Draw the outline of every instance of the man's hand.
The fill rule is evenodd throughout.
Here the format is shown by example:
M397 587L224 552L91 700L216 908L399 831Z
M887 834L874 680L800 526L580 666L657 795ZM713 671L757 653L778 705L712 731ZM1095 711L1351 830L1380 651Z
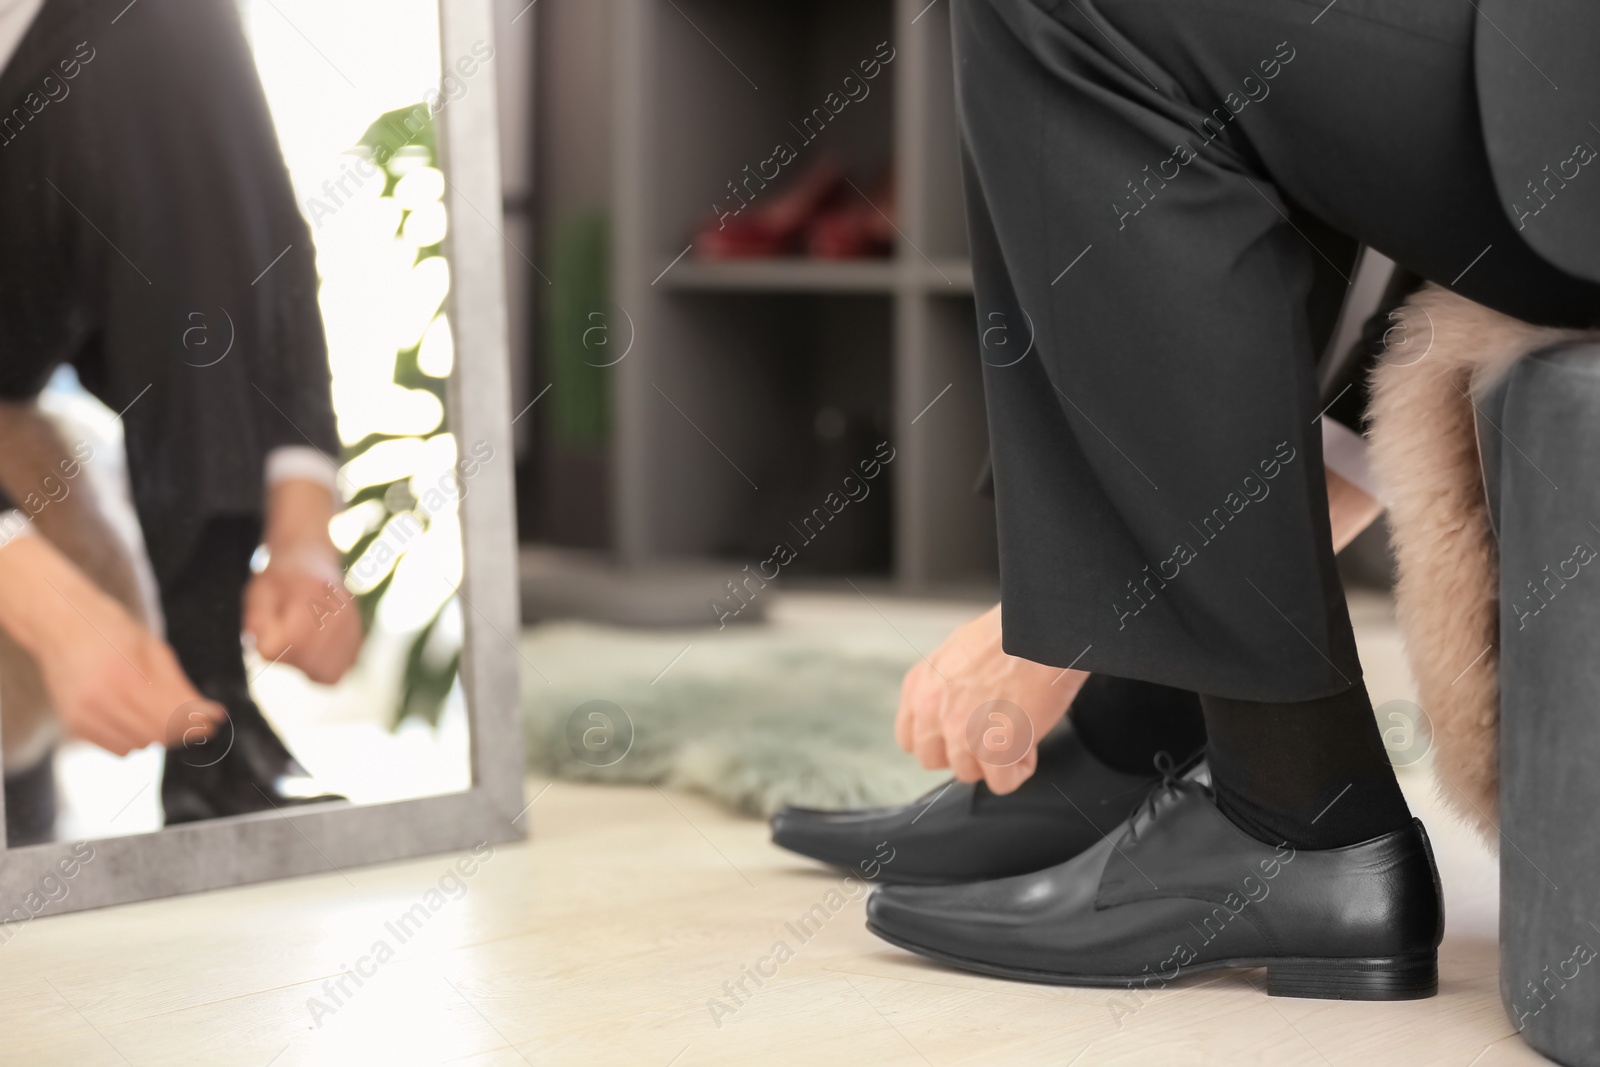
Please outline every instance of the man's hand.
M928 768L950 767L957 778L966 782L985 780L996 793L1010 793L1031 776L1037 764L1036 741L1060 721L1087 675L1084 671L1064 670L1008 655L1001 648L1000 609L998 605L956 630L936 651L909 671L904 681L896 723L896 741ZM986 709L978 723L971 720L995 700L1006 703ZM1027 721L1007 721L1015 718L1018 707ZM971 741L976 736L980 751L975 753Z
M1383 504L1359 487L1331 469L1327 469L1325 473L1333 547L1336 553L1341 551L1380 516L1384 509Z
M363 641L359 612L353 596L345 586L335 558L299 555L287 558L271 557L268 566L251 580L245 591L244 631L254 637L257 652L270 661L294 665L313 681L328 685L339 681L355 662Z
M263 571L252 578L245 590L243 629L254 638L257 652L267 660L295 666L313 681L327 685L339 681L355 662L363 641L359 610L343 579L338 552L328 536L328 523L333 511L333 496L323 485L303 480L287 480L270 487L265 538L269 562Z
M36 661L50 699L69 734L91 742L120 756L158 741L174 745L208 735L225 713L220 706L203 699L184 673L170 647L135 620L119 602L102 591L41 535L20 537L0 550L0 623Z

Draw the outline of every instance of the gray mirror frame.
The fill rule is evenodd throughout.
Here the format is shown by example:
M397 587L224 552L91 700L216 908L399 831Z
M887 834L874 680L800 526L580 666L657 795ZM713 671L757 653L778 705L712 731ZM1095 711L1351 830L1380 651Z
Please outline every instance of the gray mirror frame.
M465 489L460 503L465 565L460 593L465 635L460 671L469 713L472 787L466 792L371 805L325 804L207 821L124 837L33 845L0 851L0 922L15 924L35 917L300 875L319 873L523 838L523 756L515 639L519 629L506 326L503 236L497 224L501 201L495 78L482 78L436 114L451 229L446 245L452 277L449 305L457 360L448 392L450 422L464 448L486 441L494 451ZM493 40L491 0L439 0L441 59L468 54L472 43Z

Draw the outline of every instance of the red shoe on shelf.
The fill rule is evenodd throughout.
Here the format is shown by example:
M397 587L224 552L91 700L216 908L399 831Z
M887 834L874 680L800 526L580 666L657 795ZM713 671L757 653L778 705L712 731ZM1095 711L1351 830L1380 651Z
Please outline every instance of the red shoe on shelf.
M745 195L756 194L748 203L730 192L718 206L719 215L704 223L694 237L694 250L705 259L724 259L779 256L798 252L807 227L820 211L846 191L844 166L834 157L825 155L785 187L781 193L767 194L761 189L745 190Z
M895 189L892 171L887 171L863 193L852 188L835 203L819 212L808 228L806 238L807 252L813 257L829 259L852 259L888 256L892 253L896 232L893 220L896 216Z

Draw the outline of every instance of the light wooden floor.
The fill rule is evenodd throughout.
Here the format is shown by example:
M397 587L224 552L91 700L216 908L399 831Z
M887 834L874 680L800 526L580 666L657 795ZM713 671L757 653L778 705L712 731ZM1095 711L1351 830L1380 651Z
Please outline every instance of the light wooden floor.
M1438 998L1401 1004L1355 1004L1266 998L1257 971L1175 985L1119 1019L1114 991L1039 987L947 971L886 945L864 932L861 900L843 900L840 876L771 847L763 823L734 817L696 797L655 790L530 782L532 841L496 850L425 923L402 943L390 926L440 883L458 857L440 857L35 921L0 949L0 1064L147 1065L436 1064L620 1064L667 1067L715 1064L988 1065L1442 1065L1487 1067L1544 1062L1521 1045L1501 1010L1496 989L1496 869L1486 852L1430 804L1425 775L1405 775L1408 794L1433 833L1447 890L1447 925ZM1370 612L1358 621L1374 702L1406 694L1384 619ZM709 1007L782 940L795 953L729 1014ZM336 1000L323 988L382 942L395 953ZM805 942L787 924L830 901L840 906Z
M1255 972L1174 986L1117 1021L1112 992L1038 987L946 971L879 942L863 930L861 902L847 900L806 943L787 926L842 886L839 876L772 848L761 823L733 817L697 798L644 788L607 788L556 782L532 807L535 840L500 849L403 945L387 926L434 888L455 857L442 857L35 921L0 950L0 1063L9 1064L475 1064L632 1064L650 1067L773 1063L932 1064L1054 1063L1101 1064L1443 1064L1482 1067L1541 1062L1512 1036L1495 994L1494 868L1478 846L1418 804L1435 830L1448 894L1448 935L1441 957L1441 995L1429 1001L1382 1005L1268 999ZM781 941L795 954L734 1010L716 1019L708 1004ZM396 951L338 1004L321 989L381 940ZM313 996L334 1010L312 1017Z

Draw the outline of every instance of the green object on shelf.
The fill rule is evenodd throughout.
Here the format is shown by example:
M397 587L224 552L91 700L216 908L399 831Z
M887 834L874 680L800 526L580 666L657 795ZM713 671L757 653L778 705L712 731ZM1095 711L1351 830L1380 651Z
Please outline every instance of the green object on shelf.
M610 302L609 265L609 219L602 211L587 211L558 225L550 259L551 282L545 319L545 364L551 381L548 402L550 445L563 450L589 450L605 446L609 436L609 366L621 358L632 341L632 325L625 312Z

